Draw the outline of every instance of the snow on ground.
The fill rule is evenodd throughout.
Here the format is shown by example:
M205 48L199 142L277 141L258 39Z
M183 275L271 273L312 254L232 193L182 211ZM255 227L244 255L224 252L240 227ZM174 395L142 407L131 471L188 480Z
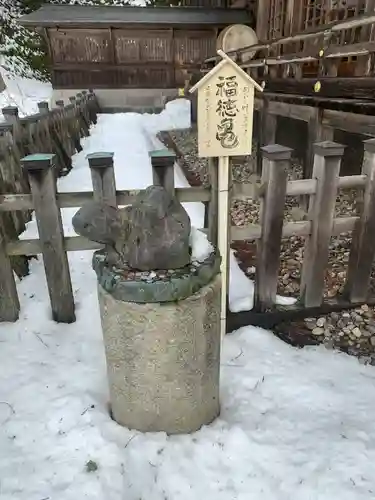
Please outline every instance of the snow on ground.
M6 87L5 91L0 93L0 122L4 120L1 111L2 108L8 106L17 106L19 109L19 115L22 116L33 114L38 112L37 103L44 100L50 101L52 93L52 88L51 84L32 79L19 77L12 74L0 66L0 72L4 80Z
M50 318L49 303L42 263L33 261L31 275L19 283L22 316L16 324L0 324L0 498L6 500L77 500L193 500L203 497L209 500L333 500L358 500L375 498L375 427L373 423L375 374L374 367L360 365L356 359L326 350L322 347L299 350L284 344L270 333L253 327L248 327L226 337L223 344L221 387L222 412L219 419L193 435L168 437L164 434L142 434L120 427L110 419L107 409L108 397L104 355L96 293L96 279L91 267L91 252L71 252L69 258L77 311L77 322L70 325L55 324ZM92 189L85 155L96 150L115 151L116 182L119 188L143 188L152 182L147 149L158 145L155 140L145 135L145 131L155 130L158 117L148 115L122 114L100 117L90 137L84 140L84 152L75 156L73 172L59 181L59 191ZM165 128L165 120L177 120L185 101L170 104L159 122L160 128ZM198 227L202 224L202 205L186 204L194 225ZM70 219L75 210L64 210L63 219L67 234L73 234ZM245 287L242 274L232 275L231 290ZM186 183L181 171L176 170L176 183L180 186ZM35 235L36 227L32 221L27 232L28 237Z

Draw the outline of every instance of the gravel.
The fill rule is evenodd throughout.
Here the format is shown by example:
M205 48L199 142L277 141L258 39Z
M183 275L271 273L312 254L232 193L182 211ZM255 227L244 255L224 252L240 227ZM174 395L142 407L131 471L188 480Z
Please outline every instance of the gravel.
M334 312L325 316L286 323L277 326L276 334L292 344L300 346L323 343L328 348L336 348L359 357L362 362L375 364L375 310L365 305L352 311ZM279 274L278 291L280 295L299 296L304 246L304 237L293 236L282 240L281 261ZM171 132L171 137L180 155L180 164L191 185L209 186L208 178L207 159L197 157L197 135L195 129ZM342 291L345 280L351 242L351 234L347 233L331 238L328 266L325 281L325 297L330 298ZM232 201L231 212L232 224L238 226L259 223L259 201L250 199ZM234 242L232 246L243 270L249 277L254 278L256 262L256 242L247 242ZM232 170L233 180L240 182L254 182L256 159L256 145L253 145L253 154L246 157L235 159ZM356 203L357 191L353 190L340 190L335 209L336 217L351 216L356 213ZM300 199L288 197L284 214L286 221L305 220L306 212L300 208ZM288 173L288 180L302 179L302 168L295 158ZM370 288L374 292L375 272L373 272Z

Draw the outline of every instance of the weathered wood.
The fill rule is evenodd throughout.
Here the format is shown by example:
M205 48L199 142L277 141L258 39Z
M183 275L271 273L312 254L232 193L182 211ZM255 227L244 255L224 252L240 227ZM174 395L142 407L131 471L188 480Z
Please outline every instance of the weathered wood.
M204 226L208 228L208 238L211 243L216 247L218 243L218 230L217 226L218 216L218 165L217 158L208 158L208 171L210 186L210 200L206 203L207 211L207 219L208 217L207 225Z
M0 270L1 268L0 277L0 322L6 322L4 321L14 322L18 319L20 308L16 285L10 258L7 253L6 245L7 241L6 234L3 226L1 214L0 216Z
M295 104L291 105L290 103L278 102L269 100L268 111L274 115L281 116L294 119L306 121L308 122L314 113L313 108L307 106Z
M315 157L314 161L313 176L317 181L316 193L310 198L309 215L311 222L311 233L306 240L301 282L301 297L306 307L312 307L321 305L323 298L325 273L328 261L329 245L333 226L335 206L341 160L344 150L344 146L329 141L315 144L314 149Z
M248 241L260 239L261 234L261 224L252 224L245 226L232 226L231 231L231 241L250 240ZM283 225L282 236L284 238L292 236L309 236L311 233L311 229L312 223L309 221L299 221L297 222L288 222ZM358 217L341 217L334 219L333 223L332 236L336 236L340 234L349 232L353 230L358 219Z
M262 147L264 169L268 172L267 188L264 199L261 223L262 228L257 250L256 284L255 307L259 310L264 310L271 306L275 303L280 262L281 241L283 224L286 193L287 177L287 170L290 164L292 150L283 146L277 145Z
M35 255L43 253L43 245L39 239L24 239L17 241L11 241L7 243L6 247L8 255L14 256L23 255ZM79 236L64 237L64 244L66 252L75 251L96 250L104 247L98 243L90 241L83 237Z
M32 195L26 194L5 194L0 196L0 212L10 212L16 210L33 210L33 204ZM175 188L176 198L181 202L206 202L210 201L211 197L209 188L195 187L187 188ZM58 193L57 198L59 208L79 207L93 199L93 191L86 192ZM116 192L117 205L127 205L133 203L140 190L121 190Z
M42 247L39 239L25 239L18 241L10 241L7 245L7 253L12 256L25 255L34 255L42 253ZM256 240L260 238L261 232L261 226L257 224L253 224L248 226L231 226L231 241L249 240ZM64 237L66 251L72 251L95 250L103 247L103 246L79 236L73 237ZM307 221L301 222L293 222L284 224L282 233L283 237L296 236L306 236L310 234L311 222ZM335 219L332 234L333 236L349 232L353 230L359 217L347 217ZM203 232L207 232L205 229Z
M339 77L335 78L329 77L320 78L321 88L319 92L319 97L334 98L364 99L375 100L375 78L371 76L369 77L357 77L353 78L347 77ZM265 89L267 92L288 94L294 94L306 96L318 96L314 89L317 78L303 78L300 80L285 78L283 79L266 79L266 84Z
M375 138L364 142L365 150L362 171L367 178L366 186L363 196L362 208L359 219L352 235L351 249L350 253L345 290L347 296L351 302L364 302L368 294L368 287L370 279L375 252L375 145Z
M262 155L261 148L267 145L276 143L277 123L277 116L269 112L269 101L265 98L263 101L263 106L259 113L258 125L257 142L257 173L260 175L262 171Z
M60 210L57 204L56 193L56 181L53 172L55 156L51 154L45 155L34 155L23 158L22 163L23 167L28 173L36 218L42 250L45 270L52 311L52 316L55 321L65 323L70 323L75 321L74 301L67 255L64 245L64 234Z
M106 153L92 153L87 156L91 173L93 188L93 194L94 200L106 203L115 207L117 206L116 189L115 177L113 159L114 153L104 152Z
M161 149L163 150L150 151L149 154L151 161L153 180L154 185L161 186L165 188L171 195L175 196L174 173L174 166L176 158L176 154L168 149Z
M305 159L303 167L303 174L304 178L311 178L313 168L314 158L314 144L318 142L327 141L333 141L334 135L334 129L323 125L323 115L324 111L320 108L313 108L311 116L307 124L308 124L307 142L306 153Z
M333 128L359 134L375 136L375 115L368 115L338 111L337 110L325 109L323 113L323 125L329 126Z
M236 50L228 51L228 55L239 56L244 53L273 48L274 47L280 45L284 45L316 38L318 38L328 31L338 32L349 29L362 27L371 25L375 23L375 15L367 15L345 20L341 20L326 24L319 25L318 27L311 27L299 33L294 33L288 36L276 38L269 41L263 41L260 43L253 45L244 47ZM206 63L219 60L216 55L205 60ZM268 19L263 22L267 23ZM258 36L261 40L262 36ZM260 13L263 17L263 12Z
M299 320L310 317L318 317L336 311L338 312L344 310L353 309L361 306L361 303L352 303L342 297L336 297L334 298L326 298L321 306L309 308L298 302L295 304L287 306L276 306L271 310L265 312L251 311L244 311L236 313L227 312L227 333L231 332L248 325L252 325L267 329L273 329L275 325L285 322ZM368 305L375 306L375 296L371 296L367 300ZM297 346L299 344L292 344Z

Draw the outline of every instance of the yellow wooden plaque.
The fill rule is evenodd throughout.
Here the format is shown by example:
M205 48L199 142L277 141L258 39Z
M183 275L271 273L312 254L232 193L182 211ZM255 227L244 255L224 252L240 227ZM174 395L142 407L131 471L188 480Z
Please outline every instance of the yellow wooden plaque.
M198 90L198 153L200 157L241 156L251 154L252 150L253 117L254 105L254 89L264 90L227 56L220 51L220 56L224 54L225 58L193 87L191 91Z

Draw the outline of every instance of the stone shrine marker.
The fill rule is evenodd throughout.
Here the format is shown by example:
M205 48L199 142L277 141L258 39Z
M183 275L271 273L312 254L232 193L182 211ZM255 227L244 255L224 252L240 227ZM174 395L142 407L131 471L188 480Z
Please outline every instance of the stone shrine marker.
M224 336L226 329L226 311L227 305L229 254L228 232L229 220L229 198L228 191L230 166L228 157L250 155L252 151L252 142L254 99L255 88L262 92L263 88L244 71L226 54L219 49L217 53L222 57L222 61L218 64L195 85L190 90L191 94L198 89L198 118L197 122L198 134L198 153L200 157L218 157L218 187L219 193L218 206L218 234L219 248L222 259L221 268L221 335Z
M254 101L254 89L263 91L262 87L255 81L222 51L217 52L224 59L199 81L189 92L198 91L198 153L200 157L242 156L251 154L252 148L253 115Z

